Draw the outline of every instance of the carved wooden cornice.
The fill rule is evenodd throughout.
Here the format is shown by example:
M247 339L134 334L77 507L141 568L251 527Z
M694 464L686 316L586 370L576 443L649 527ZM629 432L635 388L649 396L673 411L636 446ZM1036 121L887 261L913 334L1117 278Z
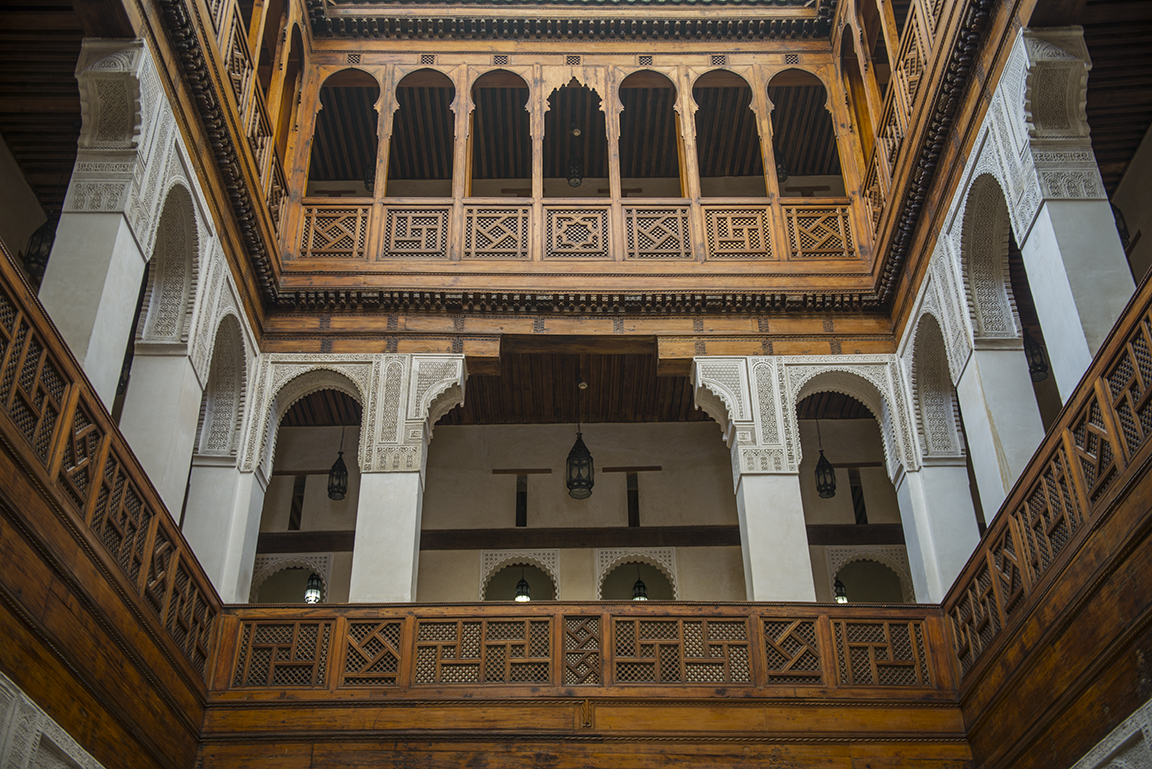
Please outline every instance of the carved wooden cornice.
M334 9L324 0L307 0L309 18L314 36L344 38L445 40L473 39L660 40L683 39L716 41L827 38L837 0L740 0L651 0L642 4L622 0L486 0L464 3L447 0L351 0ZM685 16L666 15L651 17L652 10L685 9ZM412 10L434 8L434 12L415 15ZM705 19L698 15L701 9L711 12Z

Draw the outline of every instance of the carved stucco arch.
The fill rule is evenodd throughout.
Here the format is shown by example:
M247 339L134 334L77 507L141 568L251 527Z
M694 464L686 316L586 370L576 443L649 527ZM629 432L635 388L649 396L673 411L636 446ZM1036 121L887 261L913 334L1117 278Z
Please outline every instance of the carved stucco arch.
M247 396L248 362L239 318L229 311L218 323L214 338L207 381L201 406L200 421L197 433L197 454L236 457L239 451L241 433Z
M630 549L625 551L597 550L597 563L596 600L603 600L603 586L606 579L611 573L621 566L633 563L642 563L653 567L665 576L671 586L674 600L679 600L679 590L676 572L675 551L671 548L662 548L658 549Z
M294 375L276 387L269 397L268 419L264 422L260 455L266 476L270 477L274 462L274 457L280 422L289 409L300 399L320 390L331 389L339 391L355 399L362 406L361 447L365 444L367 431L364 426L367 418L366 395L356 381L336 367L320 363Z
M192 191L182 182L176 181L170 186L162 206L152 250L149 255L150 265L149 275L137 338L143 342L184 343L188 341L200 280L202 238Z
M933 311L922 311L913 331L909 377L917 439L922 456L963 456L965 451L959 428L958 401L950 374L946 345L942 325Z
M965 195L960 237L960 264L968 315L974 340L989 338L1014 339L1020 336L1015 300L1012 293L1008 262L1009 241L1011 230L1008 202L1001 181L991 173L980 173L971 183Z
M894 480L900 467L916 469L907 450L909 442L907 418L896 402L896 397L889 383L880 375L880 371L888 368L890 364L876 364L854 365L846 361L839 365L835 363L818 366L794 366L789 373L790 397L787 407L794 415L800 401L812 394L823 392L836 392L859 400L871 413L879 424L889 478ZM796 448L796 466L803 460L796 419L796 434L794 444Z
M295 553L257 556L249 593L249 603L255 603L262 585L275 574L288 569L296 568L309 569L319 577L322 583L321 602L325 602L330 596L330 582L333 557L331 553Z
M853 562L870 561L883 565L893 571L900 581L902 597L905 603L915 603L915 591L905 549L901 546L848 546L844 547L827 547L826 551L829 567L830 582L834 582L843 567Z
M510 550L506 551L481 551L480 601L485 601L487 589L491 579L505 568L530 565L540 569L551 579L554 590L554 600L561 600L561 584L559 576L559 550Z

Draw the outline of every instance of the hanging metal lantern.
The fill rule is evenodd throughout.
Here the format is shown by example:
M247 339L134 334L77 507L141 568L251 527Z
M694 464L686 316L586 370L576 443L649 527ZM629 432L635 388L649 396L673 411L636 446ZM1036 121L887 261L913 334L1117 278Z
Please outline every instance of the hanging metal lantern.
M58 217L50 215L47 220L35 230L30 237L23 256L24 265L28 273L38 280L43 277L55 238L58 222Z
M567 457L566 468L566 484L570 498L581 500L591 496L594 483L594 471L593 458L582 439L582 433L578 432L575 442Z
M572 187L577 187L581 186L583 179L583 161L582 154L577 146L577 142L581 136L582 132L575 121L570 124L570 134L573 139L567 167L567 178L568 184Z
M320 577L315 573L311 573L308 579L304 597L305 602L309 604L319 603L322 596L322 583Z
M837 577L834 583L834 591L835 599L837 603L845 604L848 603L846 588L843 582Z
M789 176L788 167L783 157L777 156L776 161L776 169L778 182L782 183L788 180Z
M816 487L820 498L828 499L835 496L836 486L835 472L832 465L824 455L824 451L820 449L820 455L815 469Z
M347 492L348 484L348 472L345 464L342 458L343 453L342 449L344 437L344 428L342 427L340 446L337 459L332 466L329 473L328 482L328 498L334 501L340 501L344 499Z
M633 586L632 595L632 601L647 601L648 598L646 586L641 579L638 578Z
M1049 374L1049 364L1043 347L1025 328L1023 335L1023 344L1030 374L1032 381L1037 382L1045 380Z
M522 573L521 578L517 584L516 589L515 602L527 602L531 601L530 586L524 577L524 570L522 566Z

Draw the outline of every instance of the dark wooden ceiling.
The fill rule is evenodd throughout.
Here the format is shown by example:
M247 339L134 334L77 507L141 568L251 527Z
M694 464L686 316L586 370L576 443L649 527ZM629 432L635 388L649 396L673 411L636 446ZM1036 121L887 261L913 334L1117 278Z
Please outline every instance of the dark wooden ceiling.
M392 144L389 155L389 178L409 180L424 179L450 180L452 176L452 161L454 129L454 115L450 106L455 97L455 90L446 76L430 72L413 74L427 77L406 77L397 89L398 108L393 118Z
M783 162L788 174L793 176L810 175L839 175L841 171L838 150L836 145L831 114L826 110L827 96L824 86L817 82L810 85L781 86L770 84L768 91L773 107L772 120L773 147L778 162Z
M759 133L755 115L751 109L752 95L750 87L734 75L709 80L710 74L701 77L693 91L693 96L698 108L696 115L696 143L701 177L763 176L763 167Z
M485 75L473 90L473 157L472 176L477 179L531 180L532 141L530 131L530 116L526 108L531 93L523 81L515 87L485 86L485 82L494 82L490 75ZM509 73L509 78L521 79Z
M811 395L800 401L797 405L797 414L799 419L874 419L873 414L859 401L849 396L834 392L822 392Z
M332 181L363 180L374 171L377 148L377 116L374 105L379 95L376 85L327 86L321 89L320 98L322 107L317 117L316 129L312 144L309 177L313 181Z
M320 390L304 397L295 403L282 418L281 423L282 427L360 425L362 417L362 406L353 398L338 390Z
M620 90L620 99L623 106L619 147L622 178L679 178L679 151L674 107L676 92L671 83L661 76L652 75L657 87L627 87L647 73L639 73L625 80Z
M75 160L81 124L79 90L74 73L84 34L82 20L73 10L71 0L33 0L29 2L6 2L0 5L0 133L36 196L49 214L59 212ZM25 244L9 244L15 250L24 248Z
M608 178L606 119L601 107L601 97L593 90L571 82L567 87L557 89L548 97L549 108L544 117L545 133L543 144L544 178L566 178L568 174L568 163L574 153L581 158L584 178ZM574 137L572 127L579 129L580 135Z
M1086 0L1079 22L1083 27L1085 39L1093 64L1088 80L1087 117L1091 130L1092 144L1108 195L1114 193L1132 158L1152 123L1152 4L1144 0Z

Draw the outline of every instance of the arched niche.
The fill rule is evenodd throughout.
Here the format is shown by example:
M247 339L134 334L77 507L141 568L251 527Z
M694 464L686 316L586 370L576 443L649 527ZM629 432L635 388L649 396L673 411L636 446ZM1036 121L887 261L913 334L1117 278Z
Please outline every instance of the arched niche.
M520 567L532 567L543 573L552 587L552 594L557 601L561 594L561 585L559 575L559 550L536 550L534 551L481 551L480 600L510 600L514 599L515 585L519 580L519 575L512 581L512 598L489 598L488 593L489 585L493 577L501 571L514 567L518 575ZM533 591L533 600L537 600L537 593Z
M398 83L395 96L396 111L393 117L388 163L387 196L392 197L450 197L452 193L454 144L455 139L454 114L451 106L455 98L455 87L447 75L432 69L422 69L408 74Z
M637 579L642 580L646 588L648 600L675 600L676 592L670 579L660 568L644 562L634 560L620 563L602 577L599 586L598 600L632 600L634 586Z
M242 332L236 315L226 314L218 325L213 344L208 380L202 398L196 451L199 455L237 458L245 395L247 390L247 363Z
M554 90L548 97L544 123L543 157L544 161L544 197L606 197L610 194L608 177L607 126L601 98L595 91L573 78L568 84Z
M1008 257L1011 228L1006 200L998 181L989 174L983 174L973 181L965 200L961 236L961 270L968 301L968 308L975 339L996 338L1017 339L1020 335L1008 264Z
M174 184L165 199L156 233L146 278L146 284L137 339L148 342L187 342L199 270L199 236L191 193L183 184Z
M901 575L886 563L866 557L862 557L844 564L833 577L840 580L844 586L849 603L866 603L895 604L913 602L907 595Z
M619 86L619 97L621 104L619 150L622 184L627 197L687 197L681 167L682 148L680 144L679 118L674 109L677 96L675 85L664 75L650 70L643 70L630 74Z
M530 197L532 181L532 145L530 115L527 109L530 93L528 86L519 75L505 70L493 70L476 79L472 89L472 100L475 107L471 117L471 184L470 195L476 197Z
M701 193L705 197L745 197L762 198L767 196L761 145L756 115L753 109L753 94L748 82L738 75L727 70L713 70L702 75L694 82L692 95L697 107L695 118L697 151Z
M287 154L287 142L292 129L295 125L303 81L304 49L302 38L298 24L293 24L289 39L289 49L283 64L284 73L279 95L277 113L273 116L274 124L274 137L276 150L286 172L289 170Z
M597 563L597 599L609 599L604 592L608 576L627 564L631 564L634 570L637 563L643 566L642 574L651 569L660 574L671 590L671 600L679 600L679 589L674 548L643 548L629 549L607 549L597 550L595 554ZM628 598L631 599L631 586L636 581L634 577L628 584Z
M854 41L854 29L850 26L845 26L842 30L842 39L839 60L842 81L852 117L860 143L865 164L869 163L875 142L875 126L869 105L865 84Z
M911 375L914 408L921 451L926 456L958 456L965 453L958 422L958 404L948 365L945 341L938 321L934 315L925 312L916 326Z
M321 579L321 603L331 602L331 587L332 553L299 553L297 554L278 554L256 555L248 599L249 603L304 603L304 592L309 576L314 573ZM278 576L292 570L303 572L286 576L287 585L280 585L273 596L267 592L261 596L264 587ZM280 601L281 597L288 600Z
M517 585L522 578L529 584L531 601L556 600L556 587L551 576L541 566L527 562L518 564L510 563L503 566L489 576L482 588L483 601L515 601Z
M312 140L306 193L307 197L374 197L377 148L377 118L376 107L380 91L376 79L362 70L346 69L330 75L321 86L319 97L320 107Z
M365 396L353 380L336 370L319 367L300 374L285 381L271 395L269 401L271 405L265 424L261 446L262 459L260 463L269 474L274 466L277 439L281 423L291 407L309 394L328 389L336 390L350 397L363 409ZM358 464L359 449L346 444L345 460L348 465ZM365 429L362 423L359 429Z
M844 197L846 193L840 156L832 117L828 110L828 94L823 82L811 73L796 69L790 69L779 73L769 82L768 93L772 108L772 138L780 197Z

